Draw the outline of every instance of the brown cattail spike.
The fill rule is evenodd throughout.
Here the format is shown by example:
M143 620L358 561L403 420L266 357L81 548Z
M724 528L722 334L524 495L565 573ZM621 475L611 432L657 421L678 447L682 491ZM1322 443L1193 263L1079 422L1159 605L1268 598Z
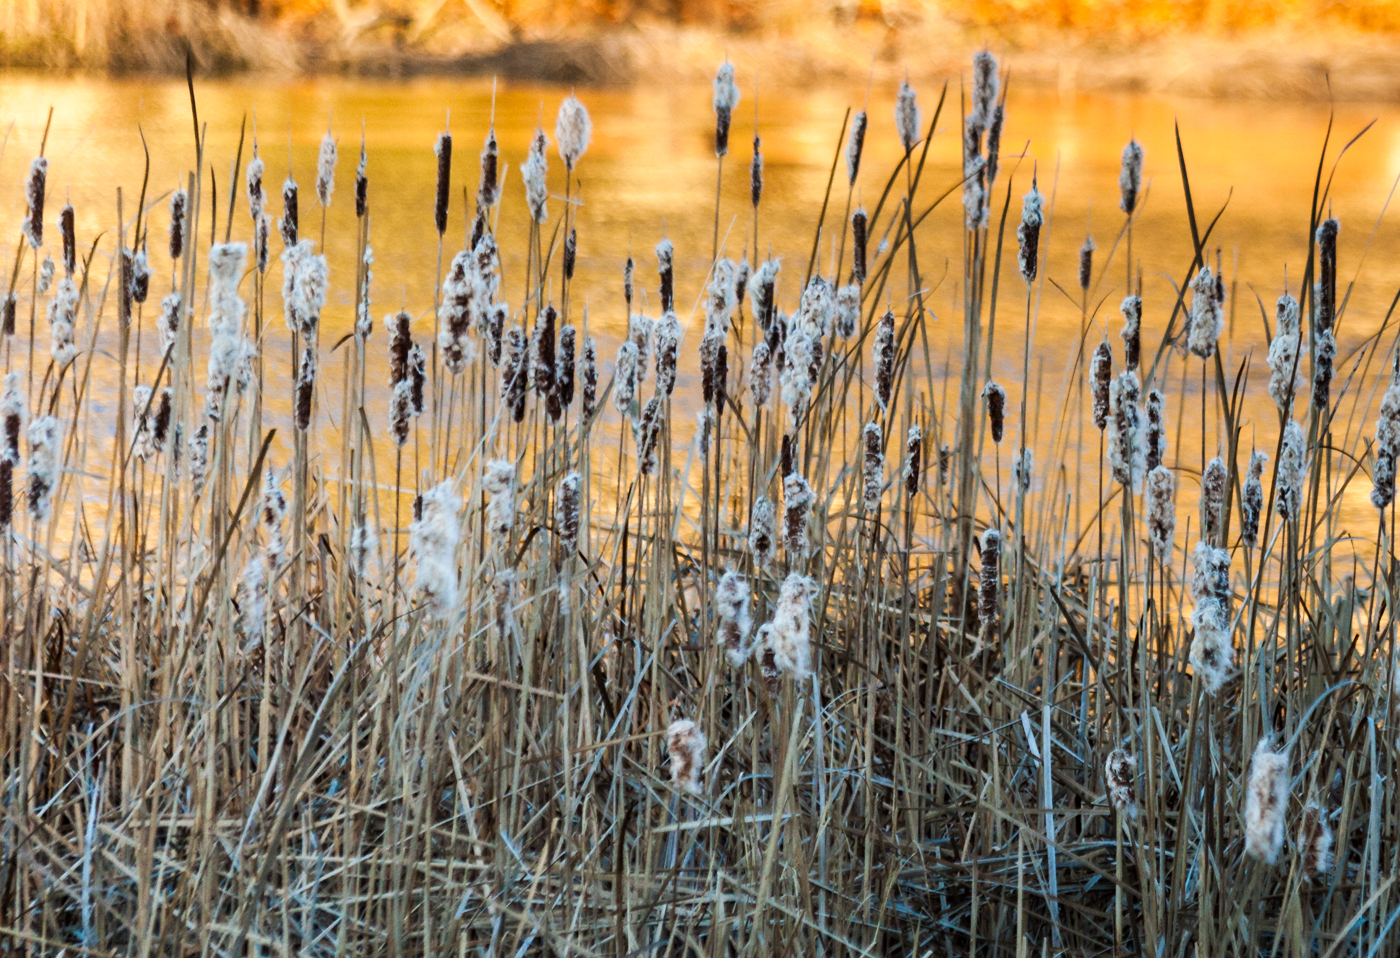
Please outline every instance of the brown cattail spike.
M852 275L854 282L858 285L863 285L865 281L867 272L867 265L866 261L867 247L868 218L865 209L858 209L852 216L853 262L852 269Z
M1005 390L998 384L993 381L989 381L984 388L983 395L986 405L987 416L993 442L999 444L1004 436L1004 421L1006 398Z
M66 204L60 212L60 228L63 251L62 257L65 274L70 277L74 274L76 267L76 250L75 217L74 209L71 204Z
M434 217L436 232L442 237L447 227L450 199L450 190L452 139L450 132L442 132L438 137L435 144L434 151L437 161L437 172ZM483 154L483 174L487 165Z
M761 139L756 133L753 140L753 157L751 165L751 204L756 210L760 204L763 188L763 171L764 163L761 148Z

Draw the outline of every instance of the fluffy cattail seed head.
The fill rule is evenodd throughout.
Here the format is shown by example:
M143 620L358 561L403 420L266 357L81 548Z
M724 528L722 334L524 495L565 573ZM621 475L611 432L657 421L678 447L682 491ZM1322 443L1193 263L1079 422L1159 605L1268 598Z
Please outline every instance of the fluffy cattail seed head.
M1142 307L1141 296L1135 294L1125 297L1120 306L1124 322L1121 336L1124 342L1124 357L1125 367L1129 370L1139 369L1141 334L1140 326Z
M413 589L424 597L429 611L440 619L450 614L456 606L458 586L456 551L461 535L460 524L461 500L454 490L454 480L449 479L425 491L420 497L415 509L415 518L410 527L409 546L418 566Z
M1206 692L1214 694L1224 685L1234 664L1233 629L1230 601L1229 569L1230 557L1228 552L1202 541L1197 544L1192 556L1194 567L1192 586L1195 604L1190 620L1195 631L1188 657Z
M477 200L479 209L486 210L494 206L499 198L498 180L499 152L493 125L488 130L480 156L480 168L481 172Z
M21 227L22 232L33 250L38 250L43 244L43 220L48 162L47 158L41 156L32 161L26 183L26 214Z
M660 396L653 396L643 407L636 425L636 439L638 447L639 468L642 475L651 475L655 473L658 466L657 448L662 424L662 405Z
M1174 474L1164 466L1158 465L1147 473L1145 493L1149 538L1154 555L1161 564L1171 562L1175 527L1175 504L1176 482Z
M1257 860L1270 864L1275 862L1284 840L1284 823L1290 790L1289 759L1287 751L1274 751L1269 736L1260 740L1251 758L1245 805L1245 852Z
M729 135L733 110L739 102L740 94L734 79L733 65L726 61L720 67L713 82L713 105L716 116L715 151L717 157L727 156Z
M1030 491L1033 468L1033 452L1028 448L1022 447L1016 455L1013 461L1013 480L1016 488L1022 496Z
M1267 361L1271 371L1269 391L1271 397L1281 411L1287 412L1296 383L1296 371L1300 338L1300 306L1292 296L1285 293L1277 302L1275 332L1269 346Z
M322 139L318 159L316 189L318 200L323 208L328 207L334 190L335 180L335 169L337 161L337 144L329 130Z
M27 411L27 403L23 387L24 377L20 371L11 371L4 376L3 391L0 395L0 459L16 466L21 462L20 438L23 433Z
M1201 527L1203 538L1213 543L1223 544L1223 520L1228 471L1222 457L1216 456L1209 461L1202 474L1200 507L1201 511Z
M998 630L1000 571L999 566L1001 539L1000 531L994 528L986 531L983 536L980 549L981 567L979 575L979 602L978 609L981 628L977 644L977 651L994 647L998 644L999 634Z
M920 118L915 92L906 79L899 88L895 109L895 122L900 142L906 154L911 152L919 137Z
M533 338L532 377L534 389L537 395L547 398L553 390L556 376L556 330L557 312L553 306L549 304L537 320ZM551 419L558 419L557 415L551 415Z
M853 186L858 175L868 123L867 113L863 110L856 113L852 121L845 158L848 176L848 185Z
M730 666L740 668L751 654L752 649L748 642L748 636L752 625L749 609L750 600L748 584L742 575L730 569L721 576L714 594L714 602L718 620L718 637Z
M1130 216L1135 212L1141 190L1144 150L1136 140L1130 140L1123 150L1120 173L1120 209Z
M704 735L694 721L682 719L671 723L667 729L667 742L671 782L673 787L693 795L700 795L703 791L701 780L705 761L704 756L707 743Z
M1337 347L1334 335L1331 330L1325 330L1318 333L1315 340L1315 351L1312 398L1314 407L1321 411L1326 411L1330 403L1330 389L1334 371L1334 364Z
M1114 480L1135 490L1139 487L1146 463L1141 412L1138 403L1141 388L1136 372L1128 371L1121 374L1111 382L1109 393L1109 410L1111 422L1108 431L1108 456Z
M419 345L415 344L410 347L408 358L411 416L418 417L424 413L425 405L426 368L427 364L426 355Z
M1043 197L1037 188L1033 179L1032 189L1024 196L1021 221L1017 233L1019 244L1019 261L1021 273L1025 282L1030 283L1035 280L1038 268L1040 234L1043 221Z
M1004 108L999 102L993 109L991 119L988 125L987 131L984 176L988 193L989 193L995 181L999 166L999 154L1001 134L1004 122Z
M299 219L298 192L297 182L289 176L284 182L282 190L284 209L283 216L279 218L278 225L285 247L295 246L298 242L298 223Z
M516 503L515 465L508 460L490 460L485 463L481 487L489 498L486 507L486 526L498 555L502 553L515 521Z
M1138 764L1136 758L1122 748L1117 748L1110 753L1105 764L1105 779L1109 797L1114 807L1131 820L1135 820L1138 813L1135 795L1135 784Z
M1290 420L1285 427L1276 474L1275 508L1280 517L1287 521L1300 517L1303 492L1303 484L1307 470L1307 459L1304 435L1297 422Z
M1106 428L1110 409L1110 398L1112 375L1112 351L1106 342L1101 342L1095 350L1090 363L1090 382L1092 401L1092 418L1095 427L1101 431Z
M628 339L619 346L614 373L613 398L616 408L626 417L633 415L632 408L636 399L638 352L636 345Z
M758 568L766 571L770 568L776 553L775 526L776 518L773 503L766 497L761 496L755 502L751 510L748 546Z
M811 651L811 601L817 592L815 580L794 571L783 581L767 638L768 646L773 654L774 665L782 672L790 673L797 680L808 679L812 674Z
M253 154L246 171L246 190L250 216L255 223L264 210L266 197L263 179L265 171L265 163L258 154L258 147L255 139L252 150Z
M1325 810L1315 803L1310 803L1304 808L1296 840L1299 853L1299 869L1305 879L1310 881L1321 878L1331 870L1333 837Z
M1241 492L1241 525L1240 540L1246 547L1253 547L1257 542L1260 516L1263 510L1264 496L1262 481L1262 471L1269 457L1264 453L1256 450L1251 455L1246 479Z
M575 392L576 345L577 335L575 327L567 323L560 330L555 372L554 393L559 406L563 409L568 409L572 404Z
M667 397L671 395L675 386L678 355L682 329L676 313L667 311L655 326L653 335L655 340L656 362L656 388Z
M62 427L58 419L49 414L31 421L28 428L28 438L31 450L27 468L28 480L28 506L31 519L37 524L46 523L52 513L53 494L59 480L59 449L62 437Z
M536 129L526 161L522 164L521 173L532 220L539 225L547 220L547 152L548 141L543 129Z
M501 367L501 391L503 404L510 411L513 422L523 421L528 392L530 361L527 336L519 325L514 325L506 332Z
M854 283L842 287L837 291L834 330L836 335L842 338L849 338L855 334L859 325L861 288L858 284Z
M990 121L1000 95L1000 81L996 59L989 51L983 50L974 55L973 62L972 119L981 127L985 128Z
M1145 467L1149 472L1162 464L1166 451L1166 442L1164 416L1165 399L1161 391L1155 388L1149 391L1145 406L1146 414L1145 441Z
M915 423L909 428L906 440L906 457L904 473L906 491L908 495L913 496L919 491L920 486L921 470L922 430L919 424Z
M557 115L555 132L558 151L566 166L566 170L572 171L581 157L587 150L591 142L592 126L590 118L585 106L572 94L562 102Z
M556 500L555 519L562 553L566 558L571 556L576 552L580 526L580 490L581 476L576 470L564 477L560 484Z
M585 423L591 420L596 409L598 379L595 340L591 337L585 337L582 352L580 378L582 383L581 412L582 419Z
M992 439L997 445L1001 442L1004 435L1004 420L1006 397L1005 389L993 381L988 381L983 390L983 394Z
M1190 283L1192 295L1187 333L1187 344L1190 352L1204 359L1208 359L1215 354L1219 338L1224 329L1223 313L1216 293L1214 276L1209 266L1203 266Z
M795 563L805 562L809 555L811 546L807 532L808 524L815 498L809 482L801 475L795 472L784 478L784 545L791 561Z
M867 512L873 513L879 508L882 496L884 467L882 429L877 421L871 421L863 428L864 458L863 506Z
M673 265L674 247L669 239L664 239L656 245L656 252L660 285L659 290L662 312L673 311L674 307L674 280Z
M882 317L877 326L872 347L872 358L876 369L875 396L882 410L888 410L892 394L894 375L895 351L895 319L892 311L887 311Z

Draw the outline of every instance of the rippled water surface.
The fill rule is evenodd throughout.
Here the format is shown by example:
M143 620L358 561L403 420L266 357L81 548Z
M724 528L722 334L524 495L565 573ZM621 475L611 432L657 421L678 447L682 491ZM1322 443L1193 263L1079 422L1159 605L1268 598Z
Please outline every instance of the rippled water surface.
M1191 238L1172 129L1179 123L1200 229L1225 207L1209 243L1219 247L1231 290L1226 368L1230 375L1253 356L1243 442L1274 447L1278 420L1263 391L1265 336L1261 321L1289 277L1294 293L1307 255L1309 207L1329 118L1327 105L1173 100L1135 96L1063 95L1012 84L1003 144L1004 158L992 227L1012 183L1012 225L1033 173L1051 202L1046 282L1035 289L1031 381L1039 447L1047 451L1082 320L1076 255L1088 227L1100 248L1088 305L1094 322L1107 323L1117 352L1117 308L1128 268L1121 246L1103 276L1098 275L1122 226L1117 187L1119 152L1130 135L1146 145L1148 194L1131 246L1145 289L1144 350L1154 351L1190 259ZM368 152L376 315L406 304L429 330L438 251L432 220L435 135L448 124L455 137L453 209L444 257L460 247L465 226L461 187L475 191L478 149L493 116L508 172L500 217L506 297L518 305L523 289L526 212L518 167L537 123L550 130L565 89L474 80L389 83L325 79L273 83L249 79L198 83L199 118L210 134L205 186L217 185L222 239L231 161L245 120L267 164L270 194L289 169L303 185L302 234L316 238L322 227L310 191L319 141L329 125L340 141L339 181L324 227L331 268L331 300L323 325L336 340L351 325L355 226L351 183L362 130ZM606 361L625 323L620 271L630 251L654 313L654 245L664 234L677 245L678 306L697 343L701 296L714 239L716 166L708 87L577 90L593 115L594 142L577 169L579 276L577 285ZM14 235L24 211L21 183L53 107L48 143L51 226L65 197L77 208L81 247L115 224L118 185L124 187L128 215L142 186L143 134L151 156L149 197L154 198L152 257L156 277L166 276L164 194L182 181L195 160L189 94L176 81L59 79L11 75L0 78L0 119L8 129L0 169L0 229ZM854 202L873 209L901 153L893 133L893 89L829 88L754 90L741 69L743 92L724 178L718 229L723 254L737 257L755 244L748 176L755 103L765 162L765 184L757 229L758 248L785 260L780 292L790 308L805 271L845 111L868 103L872 123ZM1400 107L1347 104L1334 115L1331 154L1374 119L1375 126L1321 175L1341 224L1341 283L1352 284L1339 336L1343 358L1378 328L1400 282L1397 218L1383 211L1400 166ZM918 248L928 305L939 317L930 334L934 380L959 367L964 232L956 189L921 227ZM1026 291L1015 273L1014 230L1008 229L992 367L1017 409L1022 375ZM1171 358L1165 365L1178 465L1193 473L1218 442L1213 430L1200 435L1200 365ZM918 212L959 182L959 79L953 78L915 206ZM1357 377L1338 412L1338 430L1370 430L1373 376ZM817 262L828 269L847 198L843 164L838 169ZM564 188L562 165L552 150L550 226L558 222ZM1071 438L1071 470L1097 459L1097 437ZM247 238L251 228L240 186L232 234ZM918 92L926 124L941 92L929 86ZM1363 481L1348 499L1346 515L1365 516ZM94 367L99 402L113 368L105 358ZM952 402L957 385L934 381L931 395ZM897 306L908 291L902 270L888 295ZM696 394L692 356L678 388ZM266 354L286 356L279 323ZM279 276L269 284L269 315L277 315ZM379 358L385 341L377 331L370 353ZM268 402L286 410L273 381Z

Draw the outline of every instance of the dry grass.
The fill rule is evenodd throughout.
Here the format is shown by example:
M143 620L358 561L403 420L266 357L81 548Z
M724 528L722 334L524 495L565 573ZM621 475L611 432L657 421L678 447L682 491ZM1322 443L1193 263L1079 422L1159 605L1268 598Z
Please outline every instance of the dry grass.
M1342 541L1341 501L1369 492L1373 414L1395 346L1389 315L1338 366L1327 404L1311 402L1312 335L1304 344L1291 416L1302 425L1309 459L1299 516L1280 518L1274 469L1267 470L1258 546L1241 543L1243 396L1266 389L1267 374L1176 353L1193 297L1146 304L1141 376L1202 449L1169 446L1164 462L1178 477L1177 528L1168 562L1152 559L1141 497L1094 466L1086 347L1058 397L1015 383L1003 443L991 445L979 399L1000 328L1033 323L1044 277L1022 284L1012 201L1027 179L1004 157L986 226L936 234L922 218L961 187L922 179L936 91L926 90L915 146L885 184L865 182L873 240L855 333L825 336L811 403L800 413L779 396L753 406L750 358L763 330L748 301L707 306L710 347L728 352L722 410L680 393L651 407L658 352L626 418L660 417L655 469L640 468L646 434L619 419L606 356L596 416L582 416L586 370L557 422L533 389L515 422L479 331L463 373L449 374L435 338L438 296L415 291L416 342L430 353L424 411L401 448L363 383L386 370L384 325L338 344L304 338L320 357L315 404L278 476L287 515L265 508L272 412L291 408L293 372L267 346L280 304L276 264L234 275L247 314L231 331L263 346L246 390L229 385L221 419L207 421L209 314L230 315L209 283L210 240L252 236L242 176L214 193L201 172L230 158L206 156L188 178L193 216L183 258L167 258L162 203L124 191L125 216L76 248L76 359L49 362L39 261L62 257L52 201L42 249L16 246L19 332L3 348L28 405L62 423L61 469L52 516L33 516L23 495L35 469L15 467L15 521L4 537L0 698L0 924L13 950L36 954L916 954L1389 955L1397 952L1393 553L1387 508L1373 540ZM526 272L501 278L510 323L542 329L547 305L588 337L564 269L560 164L554 156L549 220L532 231ZM811 578L812 676L768 668L763 648L737 668L724 655L725 624L740 619L729 569L742 573L752 618L791 640ZM1247 779L1256 744L1268 736L1288 750L1283 846L1272 866L1245 854ZM815 493L806 552L782 547L766 570L748 546L750 505L762 494L783 507L782 449ZM1193 490L1209 451L1228 464L1227 498L1214 539L1231 557L1227 585L1188 586L1197 528ZM930 353L919 262L962 254L964 350L954 357ZM1233 613L1224 628L1236 662L1215 695L1188 662L1193 610L1213 587ZM172 388L171 442L143 460L131 418L136 385ZM1087 306L1133 273L1130 217L1115 243L1101 242L1083 299L1085 339L1099 328ZM151 297L133 304L114 262L137 237L150 238ZM190 305L167 362L158 362L155 302L173 286ZM872 346L886 301L896 302L889 408L881 408ZM1010 461L1032 421L1051 422L1029 490L1010 485ZM881 425L884 486L869 509L858 439L869 420ZM822 217L827 237L844 231L841 131ZM575 549L556 506L562 480L578 471L583 515ZM1294 836L1333 832L1335 866L1314 877ZM794 327L807 264L784 263L777 304ZM243 572L260 555L269 560L263 641ZM1189 204L1196 255L1176 279L1184 291L1209 249L1211 220ZM188 445L201 423L211 427L207 481L196 491ZM1310 222L1323 218L1338 139L1325 146ZM528 214L515 179L480 227ZM993 316L997 287L1025 289L1026 314ZM94 376L116 380L117 421L91 401ZM320 238L310 181L300 189L301 237ZM708 444L685 441L694 409L718 413ZM1137 815L1111 805L1104 764L1115 749L1115 794L1134 793ZM1301 287L1308 331L1318 325L1312 253ZM1250 424L1276 464L1282 419ZM505 510L499 458L516 464L517 510ZM958 395L939 394L935 369L962 364ZM1002 532L998 574L984 559L990 526ZM348 149L334 203L353 198ZM355 264L334 263L332 283L364 278ZM694 780L688 764L698 731L708 744ZM639 257L636 286L654 288L650 257ZM358 242L363 249L376 200L372 181ZM1337 321L1355 325L1342 286Z

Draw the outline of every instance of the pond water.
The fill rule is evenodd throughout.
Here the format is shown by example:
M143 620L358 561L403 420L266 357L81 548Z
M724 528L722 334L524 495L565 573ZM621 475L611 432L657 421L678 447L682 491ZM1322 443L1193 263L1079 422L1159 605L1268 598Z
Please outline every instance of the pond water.
M1178 100L1129 95L1095 95L1018 87L1012 79L1003 144L1003 173L995 202L999 210L1010 174L1013 223L1033 170L1050 203L1045 282L1037 291L1030 378L1041 414L1029 427L1046 453L1081 324L1076 258L1087 227L1098 243L1100 265L1122 227L1117 185L1120 151L1131 135L1145 145L1147 194L1131 249L1145 286L1144 351L1156 350L1192 250L1173 130L1178 124L1201 228L1225 205L1210 245L1219 246L1231 290L1225 364L1231 372L1253 357L1243 442L1273 449L1279 423L1263 389L1266 342L1259 303L1269 315L1288 275L1294 294L1307 256L1309 207L1329 116L1328 105ZM537 123L550 132L566 89L478 79L377 82L328 78L265 82L253 77L197 83L199 119L208 126L210 170L218 186L222 237L230 166L245 119L267 164L270 195L289 169L302 184L303 236L321 231L311 192L319 141L329 126L340 141L338 187L325 220L332 292L323 325L334 341L352 325L355 228L351 182L362 132L367 147L376 317L405 304L429 331L438 259L432 217L436 164L431 147L445 125L454 133L454 196L445 258L460 246L466 223L460 186L475 190L480 144L493 118L507 172L500 222L505 297L518 305L523 289L526 210L518 169ZM703 322L702 294L715 231L716 166L709 87L576 90L593 115L594 142L577 169L579 261L574 301L586 300L605 375L626 322L620 275L629 251L655 313L655 242L667 235L677 248L677 304L692 348ZM195 160L189 94L181 81L72 79L11 74L0 77L0 123L6 131L0 163L0 230L16 231L24 213L23 178L53 107L48 143L51 231L65 197L76 207L80 247L114 224L118 185L131 205L140 191L144 160L141 132L150 151L150 196L158 198L181 182ZM743 93L724 173L718 225L722 254L737 257L754 244L748 170L755 112L765 160L765 184L756 233L762 254L783 256L782 299L794 307L847 108L869 107L871 126L854 201L872 208L902 153L893 131L894 89L836 86L755 90L741 68ZM1342 358L1377 329L1400 283L1400 220L1383 212L1400 168L1400 106L1352 104L1337 107L1325 181L1340 145L1377 120L1337 165L1328 206L1341 221L1340 282L1352 286L1339 333ZM936 324L930 327L934 378L958 374L963 234L957 191L920 228L919 258ZM1219 441L1213 430L1200 435L1200 366L1172 358L1165 369L1171 414L1187 409L1169 461L1193 473ZM1015 274L1014 235L1008 230L993 372L1019 407L1025 289ZM959 78L953 77L915 209L959 183ZM1119 353L1117 304L1123 293L1125 262L1122 249L1088 301ZM1338 431L1369 434L1378 394L1352 386L1338 414ZM386 404L382 326L371 341L373 394ZM1369 529L1374 521L1361 480L1348 497L1344 514ZM551 149L551 227L562 209L563 165ZM847 202L843 165L838 168L827 225L838 223ZM168 267L163 240L151 244L156 291L164 292ZM98 359L94 401L110 403L110 357ZM677 394L698 394L696 359L689 348ZM241 185L232 234L246 239L252 231ZM926 124L941 92L931 86L918 90ZM267 352L285 357L285 333L277 322ZM931 394L953 401L958 383L935 382ZM153 230L162 234L167 220L163 199L153 211ZM280 277L269 285L269 313L278 315ZM288 407L273 388L272 424ZM1073 447L1097 459L1088 436ZM1194 502L1193 480L1185 479L1182 499ZM675 443L689 442L689 428L676 428ZM830 261L829 241L817 261Z

